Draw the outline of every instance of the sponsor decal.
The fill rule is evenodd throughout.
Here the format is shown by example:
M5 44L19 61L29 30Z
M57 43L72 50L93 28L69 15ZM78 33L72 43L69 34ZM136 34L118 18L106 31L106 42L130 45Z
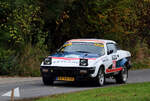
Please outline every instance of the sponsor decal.
M115 56L114 54L112 57L112 60L116 60L117 58L116 54Z
M104 45L99 43L94 43L94 45L100 47L104 47Z
M55 64L62 63L60 64L68 63L75 64L79 64L79 61L66 60L53 60L52 63Z
M63 47L71 46L73 44L70 42L65 44L64 43Z

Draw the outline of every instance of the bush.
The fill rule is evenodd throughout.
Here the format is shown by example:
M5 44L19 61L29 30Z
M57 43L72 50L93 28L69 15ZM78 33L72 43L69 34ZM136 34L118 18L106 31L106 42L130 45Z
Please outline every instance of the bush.
M141 42L139 41L135 46L135 47L131 49L132 54L133 56L132 60L133 64L132 63L133 69L138 69L149 68L150 66L150 49L149 49L147 44L145 42Z
M47 50L43 48L43 49L36 47L30 46L32 45L28 45L23 48L21 53L18 53L14 51L10 50L4 50L0 49L0 75L15 76L13 75L24 76L40 76L40 64L42 60L46 55L46 51L44 50Z
M23 48L21 54L20 52L20 57L18 57L19 69L18 67L19 71L18 69L18 75L23 76L40 76L40 66L41 62L46 55L46 51L44 50L46 50L43 46L43 48L36 47L36 46L34 47L29 44L27 45Z
M1 48L0 53L0 75L15 75L17 67L17 60L15 54L14 55L15 52L11 50L2 50Z

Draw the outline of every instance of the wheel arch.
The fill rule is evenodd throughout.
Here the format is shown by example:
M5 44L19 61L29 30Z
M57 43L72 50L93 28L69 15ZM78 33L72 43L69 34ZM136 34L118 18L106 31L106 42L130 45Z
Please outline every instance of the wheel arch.
M122 67L126 66L128 70L129 69L131 68L130 62L130 59L127 58L123 58L120 63L121 67Z
M103 64L99 66L101 67L98 69L103 68L105 71L105 66Z
M130 58L131 57L127 58L127 60L125 64L125 65L129 70L131 67L131 62Z
M105 83L105 66L104 65L100 65L96 78L96 81L99 86L103 86ZM102 71L102 72L101 73L101 71Z
M102 68L105 74L105 67L102 63L99 67L97 74L97 76L101 68Z

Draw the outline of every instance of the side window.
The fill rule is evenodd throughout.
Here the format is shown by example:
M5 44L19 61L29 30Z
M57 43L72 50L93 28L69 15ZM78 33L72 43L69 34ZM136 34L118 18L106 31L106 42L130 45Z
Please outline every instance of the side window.
M117 52L117 49L115 44L113 43L109 43L108 42L107 47L108 54L115 53Z

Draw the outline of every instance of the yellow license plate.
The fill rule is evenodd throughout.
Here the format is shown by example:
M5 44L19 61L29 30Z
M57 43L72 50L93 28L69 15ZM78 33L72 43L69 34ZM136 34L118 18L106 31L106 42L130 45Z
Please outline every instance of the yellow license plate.
M56 77L56 80L67 81L75 81L75 78L73 77Z

